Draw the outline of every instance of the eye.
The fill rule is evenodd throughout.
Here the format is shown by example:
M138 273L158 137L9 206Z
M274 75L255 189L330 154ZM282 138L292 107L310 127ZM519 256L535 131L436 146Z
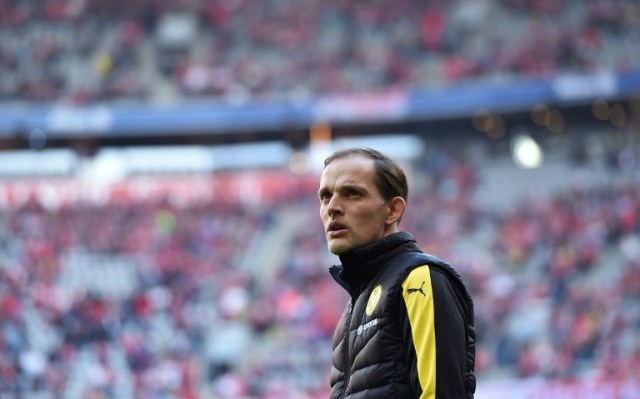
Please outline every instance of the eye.
M330 192L324 191L320 193L319 192L319 197L320 201L325 202L329 200L330 200L331 196Z

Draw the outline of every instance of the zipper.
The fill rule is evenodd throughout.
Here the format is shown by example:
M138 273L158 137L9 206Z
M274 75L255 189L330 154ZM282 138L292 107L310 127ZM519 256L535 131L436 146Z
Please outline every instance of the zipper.
M347 318L345 321L343 336L344 336L344 353L345 375L344 389L340 398L345 398L348 385L350 377L351 366L349 360L349 334L353 308L354 304L353 297L348 308Z

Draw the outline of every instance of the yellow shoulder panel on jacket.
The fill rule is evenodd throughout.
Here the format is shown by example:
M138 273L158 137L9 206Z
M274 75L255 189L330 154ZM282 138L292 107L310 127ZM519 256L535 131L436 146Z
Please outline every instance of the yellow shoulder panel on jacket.
M426 265L413 269L402 284L404 300L412 332L413 343L416 351L418 376L422 390L421 399L435 398L436 390L436 349L434 321L434 305L433 301L430 268Z

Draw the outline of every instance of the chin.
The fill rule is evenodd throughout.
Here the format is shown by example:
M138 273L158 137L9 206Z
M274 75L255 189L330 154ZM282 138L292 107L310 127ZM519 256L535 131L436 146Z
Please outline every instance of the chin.
M339 256L351 250L352 248L348 246L342 245L331 245L331 243L328 247L329 251L333 254Z

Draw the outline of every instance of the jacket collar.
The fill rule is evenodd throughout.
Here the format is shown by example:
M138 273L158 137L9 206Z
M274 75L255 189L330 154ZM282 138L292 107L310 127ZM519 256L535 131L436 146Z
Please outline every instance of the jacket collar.
M393 258L399 254L407 252L422 252L417 245L414 237L410 234L406 232L397 232L359 248L354 249L346 253L339 256L342 265L333 267L331 273L338 282L346 288L350 292L354 289L360 290L361 285L366 283L382 268Z

